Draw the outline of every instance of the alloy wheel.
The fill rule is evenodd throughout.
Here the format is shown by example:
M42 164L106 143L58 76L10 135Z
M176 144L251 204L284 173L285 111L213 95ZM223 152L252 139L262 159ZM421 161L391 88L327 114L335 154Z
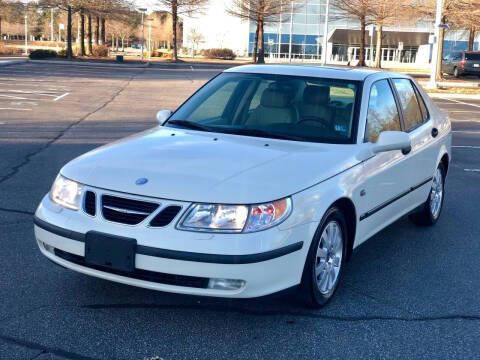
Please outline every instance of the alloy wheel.
M443 178L442 173L440 168L437 169L433 178L432 186L430 194L430 210L432 217L436 219L439 216L442 204L443 196Z
M318 246L315 262L315 277L318 290L324 295L329 295L333 292L340 273L342 263L343 251L343 235L340 224L332 219L324 228Z

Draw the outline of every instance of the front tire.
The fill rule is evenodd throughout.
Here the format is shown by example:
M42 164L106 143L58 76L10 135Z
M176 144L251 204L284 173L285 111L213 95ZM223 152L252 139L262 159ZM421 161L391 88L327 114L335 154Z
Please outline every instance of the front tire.
M436 224L441 214L443 207L445 191L445 182L446 172L443 164L440 164L436 170L432 182L432 186L427 200L424 204L419 212L410 215L410 219L417 225L432 226Z
M338 208L332 207L327 211L321 225L317 231L310 247L303 273L301 287L300 287L304 301L309 307L320 308L326 305L333 296L339 284L346 258L346 250L348 235L346 223L344 216Z

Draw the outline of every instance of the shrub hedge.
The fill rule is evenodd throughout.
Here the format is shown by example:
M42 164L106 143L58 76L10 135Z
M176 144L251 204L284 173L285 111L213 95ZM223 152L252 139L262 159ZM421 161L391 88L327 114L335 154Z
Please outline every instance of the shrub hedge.
M37 49L39 50L34 50L30 53L29 57L32 59L38 59L53 58L57 57L57 52L52 50Z
M216 59L231 60L235 59L236 56L232 49L224 48L214 48L212 49L208 49L204 51L204 56L210 59Z

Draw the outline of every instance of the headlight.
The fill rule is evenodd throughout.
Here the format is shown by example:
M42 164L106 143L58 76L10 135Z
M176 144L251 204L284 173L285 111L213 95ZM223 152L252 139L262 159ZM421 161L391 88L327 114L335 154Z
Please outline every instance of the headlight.
M195 231L220 232L253 232L263 230L279 224L289 216L292 207L290 197L270 203L251 205L232 205L210 204L194 204L179 225L179 229Z
M75 210L78 210L80 206L83 190L82 185L74 181L70 180L66 178L61 175L58 175L51 189L50 194L50 199L57 204L64 207Z

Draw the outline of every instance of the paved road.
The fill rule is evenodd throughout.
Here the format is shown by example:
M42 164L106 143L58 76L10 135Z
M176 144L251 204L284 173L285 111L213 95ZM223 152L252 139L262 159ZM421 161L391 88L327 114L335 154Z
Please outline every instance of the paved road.
M32 214L62 165L69 160L99 145L153 126L156 109L175 107L204 82L219 71L214 68L179 68L115 69L24 64L0 68L0 262L0 359L140 359L157 356L167 359L198 359L405 358L478 358L480 354L480 221L480 101L438 100L439 105L448 111L454 121L454 158L448 179L446 205L441 219L435 228L416 228L406 219L402 219L380 233L356 250L337 295L325 310L313 311L301 308L293 296L278 296L244 301L203 298L162 293L116 284L65 270L50 263L39 252L33 238Z

